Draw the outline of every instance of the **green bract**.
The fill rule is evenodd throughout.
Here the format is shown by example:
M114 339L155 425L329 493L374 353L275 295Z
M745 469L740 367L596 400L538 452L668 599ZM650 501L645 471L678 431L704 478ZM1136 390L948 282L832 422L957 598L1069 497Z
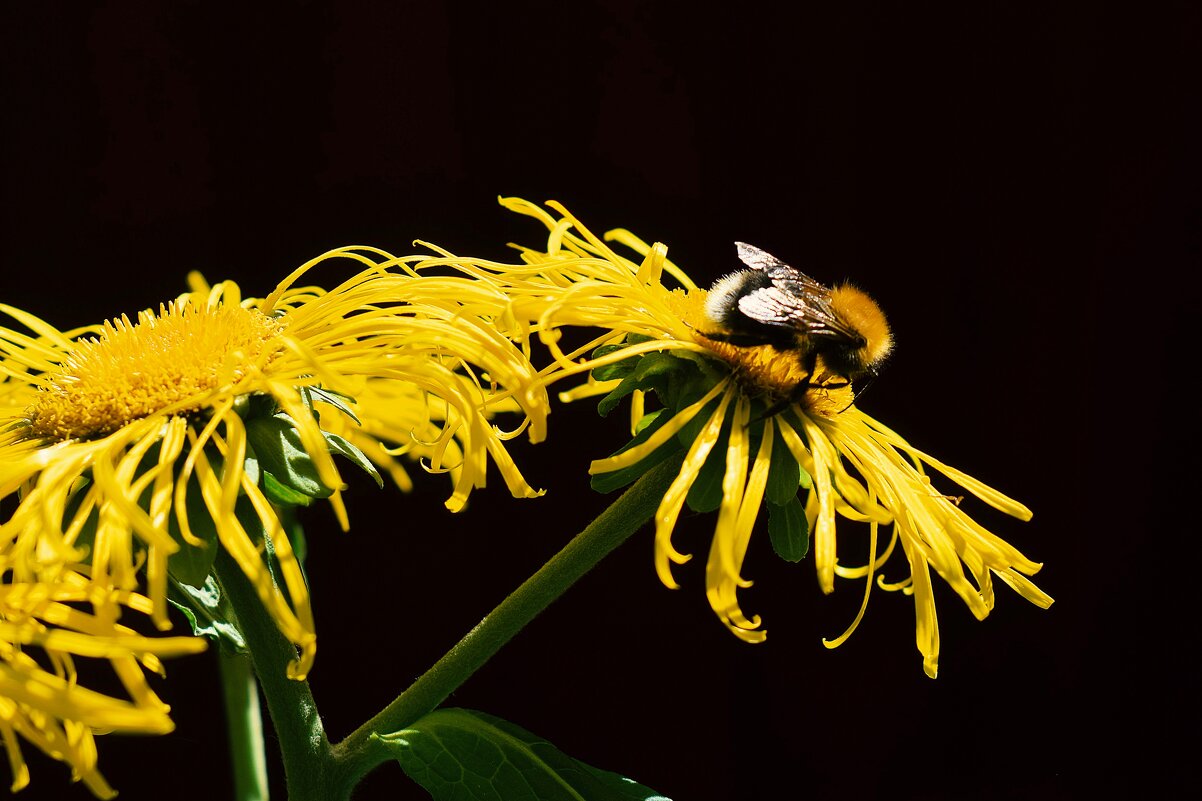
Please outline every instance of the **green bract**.
M665 407L648 413L637 424L637 434L614 455L645 442L677 413L700 399L725 375L721 367L713 360L686 350L643 353L591 371L596 381L620 380L620 384L603 397L597 408L602 417L608 415L621 401L636 391L653 393ZM809 550L809 531L804 509L797 497L799 488L810 488L813 483L779 436L772 443L772 455L764 501L769 513L769 535L774 549L782 559L793 562L801 560ZM715 399L684 425L678 433L636 464L592 476L591 485L597 492L608 493L627 485L672 454L688 449L719 405ZM728 409L718 440L691 484L685 502L694 513L711 513L721 507L728 443L732 418ZM762 421L769 407L758 399L753 402L753 424L750 431L750 453L756 453L763 435ZM602 345L591 356L599 359L630 345L650 340L646 337L631 335L624 344Z

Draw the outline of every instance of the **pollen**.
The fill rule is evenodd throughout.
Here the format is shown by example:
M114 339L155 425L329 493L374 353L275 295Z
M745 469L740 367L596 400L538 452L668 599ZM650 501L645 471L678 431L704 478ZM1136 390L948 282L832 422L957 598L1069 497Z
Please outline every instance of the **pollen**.
M35 401L27 411L31 435L51 440L84 439L107 435L134 421L168 409L173 414L187 414L203 407L205 397L217 388L235 384L252 370L262 369L279 348L273 344L282 328L281 323L256 310L233 305L204 305L173 302L154 311L142 311L134 324L125 316L106 323L99 337L79 341L55 372L45 374Z

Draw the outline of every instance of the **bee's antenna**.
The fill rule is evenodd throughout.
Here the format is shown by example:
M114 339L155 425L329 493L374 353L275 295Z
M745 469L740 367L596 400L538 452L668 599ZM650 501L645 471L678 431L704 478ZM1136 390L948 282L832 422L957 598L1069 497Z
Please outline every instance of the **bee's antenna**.
M856 391L853 396L853 403L860 398L875 381L878 376L874 370L868 379L859 390Z
M872 368L867 371L869 377L861 387L854 392L852 399L847 406L840 410L839 414L841 414L856 403L856 402L875 381L879 374L875 368Z

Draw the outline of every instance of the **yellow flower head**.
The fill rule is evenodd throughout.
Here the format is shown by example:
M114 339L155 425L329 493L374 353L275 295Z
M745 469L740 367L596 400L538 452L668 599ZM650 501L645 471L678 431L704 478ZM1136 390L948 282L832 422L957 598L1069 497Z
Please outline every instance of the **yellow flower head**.
M505 208L539 219L550 232L544 249L521 249L522 264L505 264L449 255L416 266L451 265L504 291L512 300L512 314L535 329L555 360L543 373L547 384L587 372L589 382L561 394L565 400L603 394L602 413L630 397L632 442L611 457L593 462L594 486L605 491L625 484L675 451L685 449L684 463L655 515L655 566L663 583L676 588L671 567L691 558L673 546L672 533L683 506L718 514L706 566L707 595L714 611L737 637L755 643L765 638L759 617L744 614L736 593L752 583L741 575L742 564L761 509L768 509L768 534L778 554L795 561L807 553L811 531L820 586L831 593L835 575L866 580L865 606L873 583L915 595L918 645L928 676L937 674L938 634L929 575L931 567L953 587L977 617L984 617L993 605L992 574L1041 607L1052 601L1025 578L1041 567L977 524L954 500L933 490L923 468L931 467L992 506L1025 521L1031 513L1020 504L920 452L855 407L850 383L824 364L823 353L805 360L800 352L770 344L745 344L723 336L705 310L707 295L667 258L663 244L648 245L626 230L614 230L599 239L555 202L547 204L555 214L520 199L501 199ZM873 558L865 565L851 568L837 562L836 518L866 523ZM909 577L887 584L878 573L899 541L910 566ZM560 348L560 331L569 325L601 329L592 341L568 353ZM883 358L890 344L887 328L872 332L870 358ZM872 302L850 288L842 300L861 310ZM642 257L636 262L614 252L607 242L624 244ZM863 615L863 608L846 633L826 643L832 647L845 640ZM879 548L878 527L892 526L890 540ZM657 396L663 408L648 410L647 393ZM675 279L679 289L665 287L663 273ZM798 499L799 489L809 489L805 504Z
M143 568L154 623L167 629L166 588L181 556L210 555L198 577L202 581L217 543L239 564L281 630L301 651L290 673L302 679L312 663L316 638L305 580L277 511L278 505L328 498L346 528L336 453L371 467L353 442L371 443L371 452L402 484L408 480L382 445L425 459L430 470L452 472L456 485L448 506L461 509L472 488L483 485L487 455L497 461L515 495L536 496L506 455L500 433L487 420L494 409L525 411L531 436L542 436L547 399L517 345L465 306L467 279L427 279L393 273L351 250L328 254L301 268L264 300L245 299L231 281L210 287L194 274L193 291L154 311L79 331L62 332L22 310L0 307L27 330L0 328L0 498L20 492L20 504L0 528L0 566L6 582L53 581L74 570L89 577L89 601L99 610L138 589ZM292 285L307 269L333 258L371 265L331 291ZM278 561L280 582L273 580L268 558Z

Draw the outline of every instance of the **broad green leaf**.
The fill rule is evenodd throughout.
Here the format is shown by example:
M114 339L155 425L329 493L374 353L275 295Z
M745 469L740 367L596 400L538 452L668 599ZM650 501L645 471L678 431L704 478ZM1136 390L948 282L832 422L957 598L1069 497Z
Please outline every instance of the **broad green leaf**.
M407 775L427 790L436 801L671 801L654 791L620 775L588 766L561 752L554 745L507 721L479 712L454 708L435 710L400 732L372 735L389 749Z
M790 562L797 562L804 558L809 549L809 529L803 506L795 494L789 501L781 506L770 502L766 504L769 512L768 523L769 538L776 553L783 559Z

